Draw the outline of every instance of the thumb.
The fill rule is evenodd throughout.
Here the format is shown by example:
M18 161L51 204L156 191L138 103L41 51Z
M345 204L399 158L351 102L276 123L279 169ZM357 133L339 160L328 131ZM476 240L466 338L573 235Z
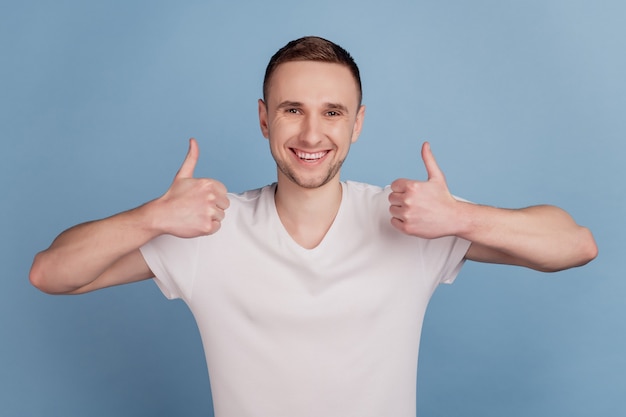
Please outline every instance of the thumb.
M195 168L199 155L199 148L197 142L194 138L191 138L189 142L189 149L185 159L176 175L175 179L182 178L193 178Z
M430 146L429 142L424 142L421 152L422 157L428 176L428 180L439 178L445 178L444 174L439 167L435 159Z

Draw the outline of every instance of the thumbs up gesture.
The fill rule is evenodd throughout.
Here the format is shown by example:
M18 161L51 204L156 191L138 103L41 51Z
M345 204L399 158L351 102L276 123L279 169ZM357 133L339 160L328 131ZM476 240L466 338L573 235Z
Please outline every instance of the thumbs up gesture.
M226 187L220 182L212 179L204 178L194 178L194 172L199 156L199 148L196 140L192 138L189 143L189 149L187 155L167 192L157 200L160 208L157 218L160 228L164 233L183 238L189 238L212 234L219 230L222 221L225 215L225 211L230 205L227 195Z
M429 142L425 142L422 147L422 157L428 176L427 181L419 181L407 179L397 179L391 185L392 191L389 195L391 222L394 227L406 234L429 239L456 234L457 230L455 225L459 223L459 202L450 193L443 173L439 167L432 153Z

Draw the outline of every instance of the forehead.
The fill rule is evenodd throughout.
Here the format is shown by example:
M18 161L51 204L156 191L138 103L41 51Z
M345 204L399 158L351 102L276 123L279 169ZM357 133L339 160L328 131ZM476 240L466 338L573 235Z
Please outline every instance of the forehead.
M333 63L310 61L294 61L281 64L276 68L271 78L268 91L268 101L278 103L286 100L302 102L340 102L348 106L352 105L357 106L359 93L357 83L349 69L345 65Z

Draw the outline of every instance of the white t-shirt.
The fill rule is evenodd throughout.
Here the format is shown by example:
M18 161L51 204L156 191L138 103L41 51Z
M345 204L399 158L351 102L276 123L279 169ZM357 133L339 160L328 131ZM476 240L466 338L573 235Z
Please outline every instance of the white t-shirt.
M216 417L392 417L414 417L416 413L416 379L418 352L422 323L429 299L439 283L454 281L470 242L454 237L428 240L405 235L391 226L388 201L389 189L355 182L344 182L341 206L334 222L321 243L315 249L304 249L291 238L280 221L274 203L275 184L229 197L231 203L220 230L212 236L189 239L163 235L146 244L141 250L161 289L168 298L181 298L187 303L197 322L203 343L211 382Z

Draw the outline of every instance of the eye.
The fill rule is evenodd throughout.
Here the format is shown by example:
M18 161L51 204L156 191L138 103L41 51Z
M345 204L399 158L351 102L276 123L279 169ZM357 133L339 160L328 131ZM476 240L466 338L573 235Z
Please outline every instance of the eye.
M341 114L337 111L332 110L330 111L326 112L327 116L336 117L334 116L338 116Z
M287 111L287 113L296 114L300 113L298 112L300 111L296 108L289 108L285 111Z

